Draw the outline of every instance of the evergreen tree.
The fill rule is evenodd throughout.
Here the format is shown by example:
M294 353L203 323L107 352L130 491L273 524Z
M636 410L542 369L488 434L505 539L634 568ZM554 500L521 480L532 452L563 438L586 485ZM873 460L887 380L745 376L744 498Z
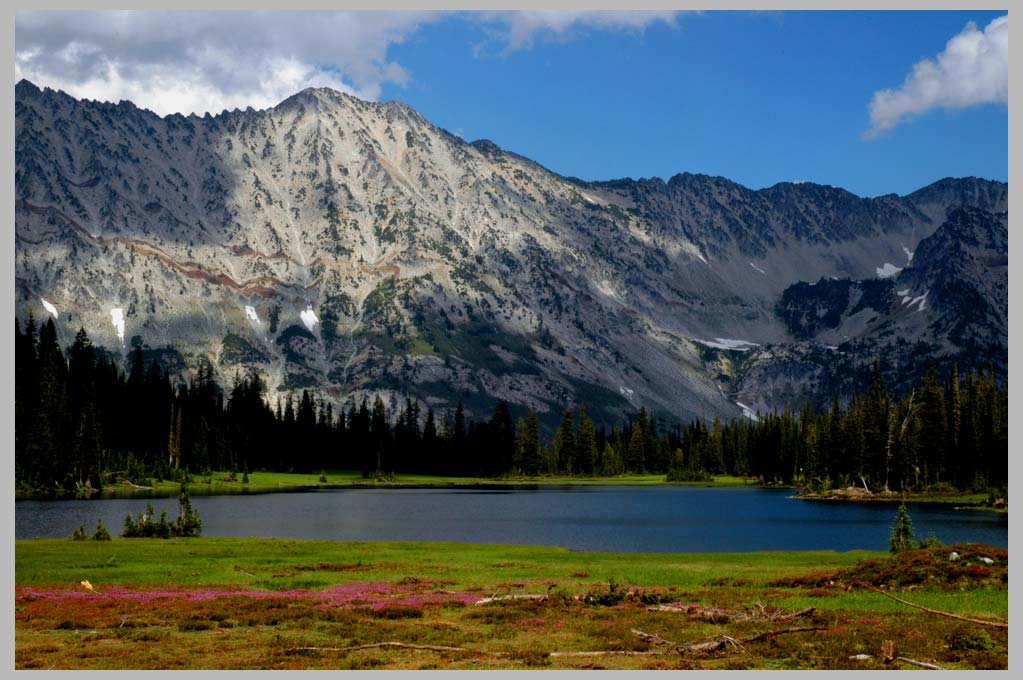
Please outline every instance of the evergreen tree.
M629 433L623 463L625 472L635 473L644 471L646 463L646 452L648 448L647 415L646 408L642 406L635 422L631 424L631 429Z
M389 457L389 453L391 434L384 402L378 394L374 400L370 424L371 442L371 450L375 458L376 471L393 471Z
M553 446L559 470L570 473L574 472L574 468L576 456L575 427L573 413L571 409L566 408L563 413L561 422L556 432Z
M415 471L423 472L427 472L431 471L431 467L436 464L436 459L439 452L439 439L436 425L434 412L432 408L428 408L422 436L422 453L421 460Z
M540 473L542 465L542 458L539 431L538 417L535 409L530 408L528 413L522 441L522 459L523 473L529 476L534 476Z
M587 414L585 408L585 404L580 404L578 408L579 433L576 445L577 471L582 474L590 475L594 473L597 457L597 448L593 422Z
M508 472L511 468L516 445L515 436L515 430L507 403L499 400L488 426L488 433L490 441L488 464L488 474L496 475Z
M898 509L892 528L889 539L890 553L896 553L912 549L916 547L913 537L912 522L906 509L905 502Z
M945 448L947 440L946 429L946 415L941 392L938 383L935 369L932 363L926 376L922 380L919 394L920 406L919 412L920 428L919 441L925 485L941 481L945 460Z
M972 463L962 457L959 449L961 429L961 400L957 365L953 365L946 383L944 396L945 414L945 452L947 460L951 463L949 467L950 481L960 488L966 488L972 480Z

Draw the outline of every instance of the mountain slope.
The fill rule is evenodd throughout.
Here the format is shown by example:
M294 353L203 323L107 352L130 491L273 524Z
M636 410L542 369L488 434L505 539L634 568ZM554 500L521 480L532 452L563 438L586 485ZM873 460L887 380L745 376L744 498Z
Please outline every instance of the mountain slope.
M337 403L381 392L393 399L408 394L443 409L461 400L480 416L499 397L554 417L558 405L584 399L596 415L610 418L645 404L671 416L735 415L738 351L716 349L791 342L792 335L773 310L784 290L798 281L834 276L861 279L907 264L907 254L936 230L951 206L1007 211L1007 185L983 180L944 180L910 195L862 199L836 187L786 183L756 192L722 178L683 174L672 178L588 183L566 178L484 140L468 143L434 126L403 103L369 103L328 89L306 89L268 110L161 118L124 101L116 105L79 100L23 81L16 86L16 294L19 316L46 314L41 299L54 306L65 339L82 325L98 343L116 352L129 350L135 335L152 348L174 345L189 368L205 357L215 362L223 380L254 366L266 374L272 395L310 387Z

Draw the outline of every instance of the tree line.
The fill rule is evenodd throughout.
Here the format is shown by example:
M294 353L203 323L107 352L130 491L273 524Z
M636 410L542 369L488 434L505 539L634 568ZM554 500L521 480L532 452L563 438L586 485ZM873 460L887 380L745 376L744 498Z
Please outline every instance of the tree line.
M59 345L52 318L38 328L30 316L24 331L16 319L15 394L16 483L26 490L84 494L117 480L177 479L214 470L242 471L263 470L309 472L331 469L360 469L365 475L410 473L454 476L663 474L676 481L707 479L712 475L758 476L765 481L825 488L855 484L894 490L923 489L943 482L962 489L1004 486L1007 482L1007 386L997 385L993 371L958 374L955 368L941 382L933 369L909 395L895 396L886 386L875 364L869 392L853 395L844 406L836 395L829 410L808 405L726 422L702 419L670 426L644 409L616 424L595 423L583 404L565 408L551 438L542 437L537 411L530 409L514 419L508 403L497 401L489 417L475 419L460 404L440 414L409 399L391 410L380 397L339 409L307 392L269 402L266 384L256 370L234 378L229 390L221 389L213 364L203 360L189 381L176 380L155 361L145 362L141 344L135 347L126 371L113 357L95 349L83 328L65 353Z

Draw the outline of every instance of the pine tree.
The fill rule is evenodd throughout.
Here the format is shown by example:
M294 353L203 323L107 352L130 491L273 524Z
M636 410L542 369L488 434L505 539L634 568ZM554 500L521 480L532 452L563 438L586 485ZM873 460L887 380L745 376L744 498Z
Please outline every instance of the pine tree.
M927 374L922 378L919 395L920 405L919 413L920 427L919 443L922 460L925 483L929 484L941 481L945 463L946 429L946 416L941 391L938 385L936 371L932 363Z
M523 473L529 476L539 475L543 463L540 443L538 417L535 409L531 408L528 413L522 446L523 450L522 459L523 463Z
M587 414L585 408L585 404L580 404L578 408L579 432L578 440L576 444L577 456L577 469L579 473L588 475L593 474L595 468L597 456L597 448L593 422Z
M430 472L438 463L437 457L439 442L438 432L436 424L434 412L432 408L428 408L422 436L422 452L420 462L416 470L420 472Z
M946 383L944 396L945 414L945 430L946 434L945 449L946 460L948 465L952 483L961 488L966 488L972 480L972 462L963 458L960 449L961 419L961 399L957 366L953 365Z
M645 407L641 407L639 415L635 423L633 423L624 461L624 471L634 473L643 472L645 468L645 459L647 447L647 441L646 425L647 419Z
M375 458L376 472L393 471L390 467L392 463L389 459L391 434L384 402L378 394L374 401L371 418L370 427L372 445L370 450Z
M557 465L559 470L570 473L574 471L576 455L575 427L572 409L566 408L563 413L561 422L555 434L554 449L557 459Z
M502 400L498 402L488 426L488 436L490 443L487 465L488 473L494 475L506 473L511 469L515 448L515 430L507 403Z
M906 508L905 503L902 503L897 512L892 528L889 539L889 547L891 553L896 553L912 549L916 547L913 537L912 523Z

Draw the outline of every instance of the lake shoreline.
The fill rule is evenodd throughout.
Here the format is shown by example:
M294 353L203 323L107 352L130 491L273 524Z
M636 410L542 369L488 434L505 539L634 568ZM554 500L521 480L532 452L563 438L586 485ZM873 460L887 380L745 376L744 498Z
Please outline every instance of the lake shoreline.
M844 503L919 504L951 505L953 510L990 512L1008 515L1008 505L997 506L989 505L985 494L954 493L950 494L935 494L923 493L915 494L887 493L869 493L857 488L852 489L832 490L823 493L801 492L789 497L798 500Z
M763 486L767 488L796 488L758 485L756 478L716 476L711 481L666 482L663 475L623 475L611 477L592 476L588 477L559 476L543 477L455 478L415 475L369 479L350 471L335 471L324 474L328 481L321 482L316 474L250 472L250 483L230 479L226 473L217 472L208 482L193 476L187 484L191 496L247 495L325 490L406 489L529 490L547 488L602 486L728 487L741 486ZM98 500L132 498L172 498L180 494L180 483L164 480L148 486L122 482L104 487L102 491L94 492L87 498ZM16 490L14 500L78 500L72 493L50 495ZM332 481L339 477L344 481Z

